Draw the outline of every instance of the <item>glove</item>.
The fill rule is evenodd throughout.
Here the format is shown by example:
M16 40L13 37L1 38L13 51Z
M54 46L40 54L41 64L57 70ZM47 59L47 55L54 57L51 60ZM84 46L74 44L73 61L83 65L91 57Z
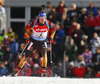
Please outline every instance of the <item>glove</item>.
M53 42L53 38L50 38L49 43L52 44Z
M29 38L27 38L26 41L27 45L29 42Z

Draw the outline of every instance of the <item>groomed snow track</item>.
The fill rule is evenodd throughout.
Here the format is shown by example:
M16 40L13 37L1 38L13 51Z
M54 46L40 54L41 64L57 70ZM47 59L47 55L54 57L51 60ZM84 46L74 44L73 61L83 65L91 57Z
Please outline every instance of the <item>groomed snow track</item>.
M58 78L54 77L0 77L0 84L100 84L100 79L82 79L68 78L60 78L56 77Z

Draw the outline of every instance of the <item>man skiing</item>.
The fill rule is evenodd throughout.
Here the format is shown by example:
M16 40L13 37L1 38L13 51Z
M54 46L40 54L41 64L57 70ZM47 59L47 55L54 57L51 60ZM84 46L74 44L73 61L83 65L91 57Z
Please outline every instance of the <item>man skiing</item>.
M22 69L26 61L33 52L36 48L37 49L40 50L42 57L42 62L41 67L42 65L42 70L41 70L43 74L46 72L47 62L47 45L48 33L49 35L49 43L52 44L53 42L53 38L56 31L56 27L55 24L54 24L45 18L47 17L46 13L42 10L39 14L39 15L37 19L30 22L26 27L26 31L25 35L27 46L25 49L26 52L24 57L23 57L19 63L18 68L16 71L18 75L20 71L20 69ZM51 30L51 33L49 33L49 30Z

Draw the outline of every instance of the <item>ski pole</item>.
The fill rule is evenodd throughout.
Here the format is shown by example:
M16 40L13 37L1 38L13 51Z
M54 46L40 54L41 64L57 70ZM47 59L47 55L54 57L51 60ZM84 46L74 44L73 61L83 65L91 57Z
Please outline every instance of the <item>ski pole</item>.
M29 43L27 43L21 53L20 56L22 55Z
M53 63L52 56L52 44L50 42L50 63L52 64Z

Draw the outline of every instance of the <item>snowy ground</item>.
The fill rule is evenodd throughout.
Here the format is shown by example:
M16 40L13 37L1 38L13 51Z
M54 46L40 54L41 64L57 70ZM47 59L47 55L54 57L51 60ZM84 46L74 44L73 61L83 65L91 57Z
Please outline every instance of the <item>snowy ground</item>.
M62 78L48 77L49 78L45 77L0 77L0 84L100 84L100 79L73 79L75 78L71 79L67 78Z

